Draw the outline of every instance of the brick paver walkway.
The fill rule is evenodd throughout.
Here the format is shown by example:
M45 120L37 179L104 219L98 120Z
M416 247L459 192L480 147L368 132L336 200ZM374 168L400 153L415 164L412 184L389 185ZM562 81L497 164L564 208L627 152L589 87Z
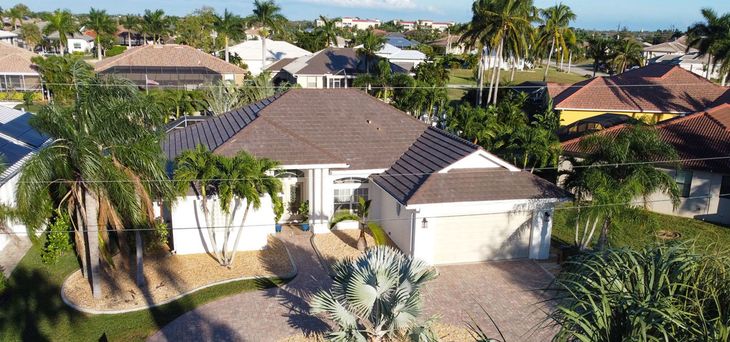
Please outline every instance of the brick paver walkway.
M218 300L199 307L179 317L147 340L150 341L275 341L305 331L322 331L327 327L322 321L309 315L307 301L310 296L323 288L328 287L330 279L318 260L310 242L311 233L285 227L284 231L278 235L287 246L298 269L298 276L285 285L264 290L243 293Z
M305 331L322 331L327 325L320 320L308 315L307 299L313 293L327 286L329 279L317 258L310 244L310 233L286 229L280 236L287 245L299 270L298 276L287 284L277 288L244 293L224 298L199 307L181 316L150 337L149 341L275 341ZM534 329L543 322L545 306L539 303L546 297L541 291L551 279L543 269L532 261L522 260L439 267L440 277L424 288L426 317L436 314L441 322L461 326L470 321L469 314L494 338L500 338L479 305L486 309L496 322L508 341L545 341L550 339L552 331Z

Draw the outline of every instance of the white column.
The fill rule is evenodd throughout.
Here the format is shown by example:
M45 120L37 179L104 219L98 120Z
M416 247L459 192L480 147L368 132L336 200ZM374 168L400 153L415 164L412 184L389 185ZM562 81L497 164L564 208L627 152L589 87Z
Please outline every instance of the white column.
M550 254L550 243L553 214L553 208L542 208L534 211L532 223L533 225L530 240L529 258L541 260L548 259Z
M314 170L310 169L306 171L306 196L309 203L309 223L312 224L315 217L314 212L315 195L314 181L315 177L314 176Z

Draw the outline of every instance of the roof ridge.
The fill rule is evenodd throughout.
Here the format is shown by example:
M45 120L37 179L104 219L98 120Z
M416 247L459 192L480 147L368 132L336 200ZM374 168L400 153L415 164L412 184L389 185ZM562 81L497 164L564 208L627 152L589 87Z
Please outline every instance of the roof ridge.
M567 87L560 92L557 96L568 90L572 87L576 86L578 84L584 82L588 82L583 85L578 87L578 89L564 98L559 101L559 103L555 103L553 107L557 107L558 104L566 101L569 99L582 91L597 80L599 79L603 79L607 76L598 76L590 79L577 82L571 84L571 86Z

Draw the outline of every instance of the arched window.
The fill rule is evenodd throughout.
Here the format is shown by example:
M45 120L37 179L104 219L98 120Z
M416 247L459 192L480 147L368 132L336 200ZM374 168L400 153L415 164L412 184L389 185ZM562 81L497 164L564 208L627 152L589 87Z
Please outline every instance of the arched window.
M368 195L369 180L367 178L349 177L335 180L334 183L334 212L343 211L353 213L358 209L359 203L359 198L364 197L367 201Z
M303 178L304 176L304 172L300 170L292 169L294 170L280 170L276 175L277 178Z

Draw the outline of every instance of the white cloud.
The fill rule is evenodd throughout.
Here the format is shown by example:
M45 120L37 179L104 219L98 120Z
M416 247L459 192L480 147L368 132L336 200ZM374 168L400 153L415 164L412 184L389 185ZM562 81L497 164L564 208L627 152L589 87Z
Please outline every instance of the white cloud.
M415 0L301 0L302 2L323 4L342 7L355 8L366 8L389 9L413 9L417 7Z

